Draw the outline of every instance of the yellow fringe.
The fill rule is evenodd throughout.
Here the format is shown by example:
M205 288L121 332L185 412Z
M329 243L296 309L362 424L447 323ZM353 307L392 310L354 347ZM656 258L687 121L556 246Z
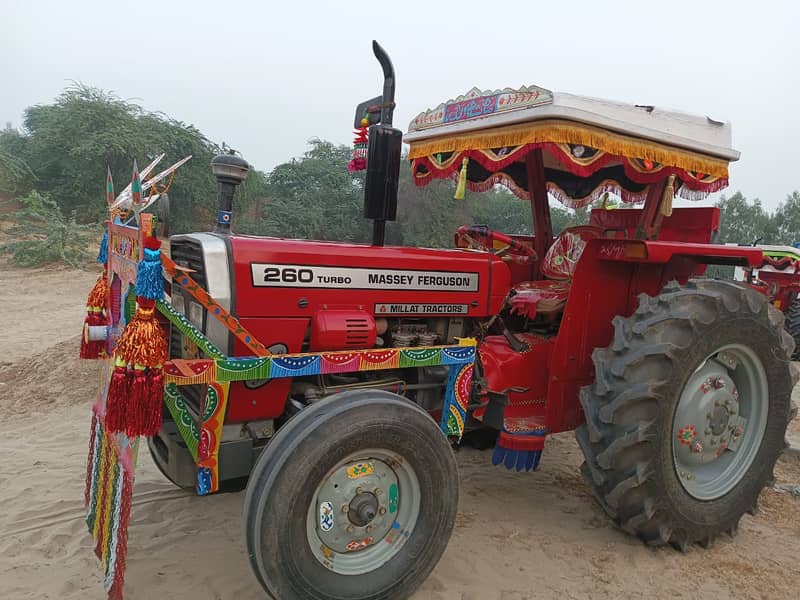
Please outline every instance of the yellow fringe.
M714 158L690 151L607 131L594 126L553 119L531 123L519 124L487 130L410 143L409 160L442 152L453 152L549 142L553 143L586 145L614 155L655 161L664 165L712 175L721 178L728 178L728 160Z

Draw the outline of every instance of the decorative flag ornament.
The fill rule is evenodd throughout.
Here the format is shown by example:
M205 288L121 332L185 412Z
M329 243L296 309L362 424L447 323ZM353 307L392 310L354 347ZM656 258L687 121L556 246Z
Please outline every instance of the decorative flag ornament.
M465 157L462 161L462 165L461 169L459 173L457 187L454 195L454 199L458 200L462 200L465 198L467 178L467 170L469 159Z
M354 144L352 158L349 164L349 171L353 172L365 170L367 166L368 142L368 133L369 119L367 114L361 119L359 129L354 132L356 136L354 140Z

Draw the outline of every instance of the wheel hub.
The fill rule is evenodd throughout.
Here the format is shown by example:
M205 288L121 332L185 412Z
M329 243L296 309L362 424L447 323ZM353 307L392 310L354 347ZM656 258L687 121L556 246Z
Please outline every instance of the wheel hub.
M379 503L377 497L371 492L363 492L356 495L350 503L347 515L350 522L354 525L359 527L363 527L367 525L374 519L378 512L379 508Z
M316 526L320 540L330 549L339 553L358 552L379 542L391 531L397 509L398 497L398 479L392 468L382 460L370 459L345 463L336 468L323 483L318 494L318 518Z
M759 359L746 347L737 345L709 357L688 380L679 400L675 415L673 429L673 455L677 474L683 486L691 495L704 500L716 498L730 490L738 481L752 462L762 437L765 418L764 413L768 395L766 376ZM745 394L741 399L737 382ZM755 425L749 422L757 412Z

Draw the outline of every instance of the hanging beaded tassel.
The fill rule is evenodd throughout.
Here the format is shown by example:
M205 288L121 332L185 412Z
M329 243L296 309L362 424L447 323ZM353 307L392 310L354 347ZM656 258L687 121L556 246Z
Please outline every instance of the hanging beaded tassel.
M369 118L365 115L361 120L359 129L354 132L356 136L354 140L354 146L351 160L348 167L350 172L353 172L365 170L367 166L368 142L368 134Z
M156 435L161 427L163 392L163 380L162 367L168 355L166 336L155 315L155 302L163 297L163 282L160 243L156 238L147 237L144 244L144 257L138 266L135 290L137 307L134 315L117 342L115 350L115 368L109 388L107 402L106 425L112 431L123 431L130 437Z

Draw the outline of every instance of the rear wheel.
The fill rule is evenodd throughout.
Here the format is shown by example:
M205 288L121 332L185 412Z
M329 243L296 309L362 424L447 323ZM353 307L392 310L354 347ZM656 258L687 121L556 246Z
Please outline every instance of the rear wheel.
M264 589L277 599L360 599L407 598L428 576L446 548L454 524L458 500L458 477L452 449L434 421L421 408L398 396L386 392L366 390L333 396L310 406L279 429L254 468L247 491L244 512L246 541L251 564Z
M792 357L794 361L800 359L800 298L797 298L792 304L785 315L785 327L794 340L795 342L795 350Z
M695 279L683 287L673 282L656 298L641 296L639 309L631 317L614 319L614 340L609 347L594 351L595 383L580 392L587 423L576 432L586 460L581 470L599 501L620 527L654 545L671 543L681 548L695 542L709 543L722 531L734 532L743 513L754 510L760 490L772 477L772 468L785 445L784 436L791 410L790 395L793 384L789 361L795 345L783 328L783 315L767 303L763 295L730 282Z

